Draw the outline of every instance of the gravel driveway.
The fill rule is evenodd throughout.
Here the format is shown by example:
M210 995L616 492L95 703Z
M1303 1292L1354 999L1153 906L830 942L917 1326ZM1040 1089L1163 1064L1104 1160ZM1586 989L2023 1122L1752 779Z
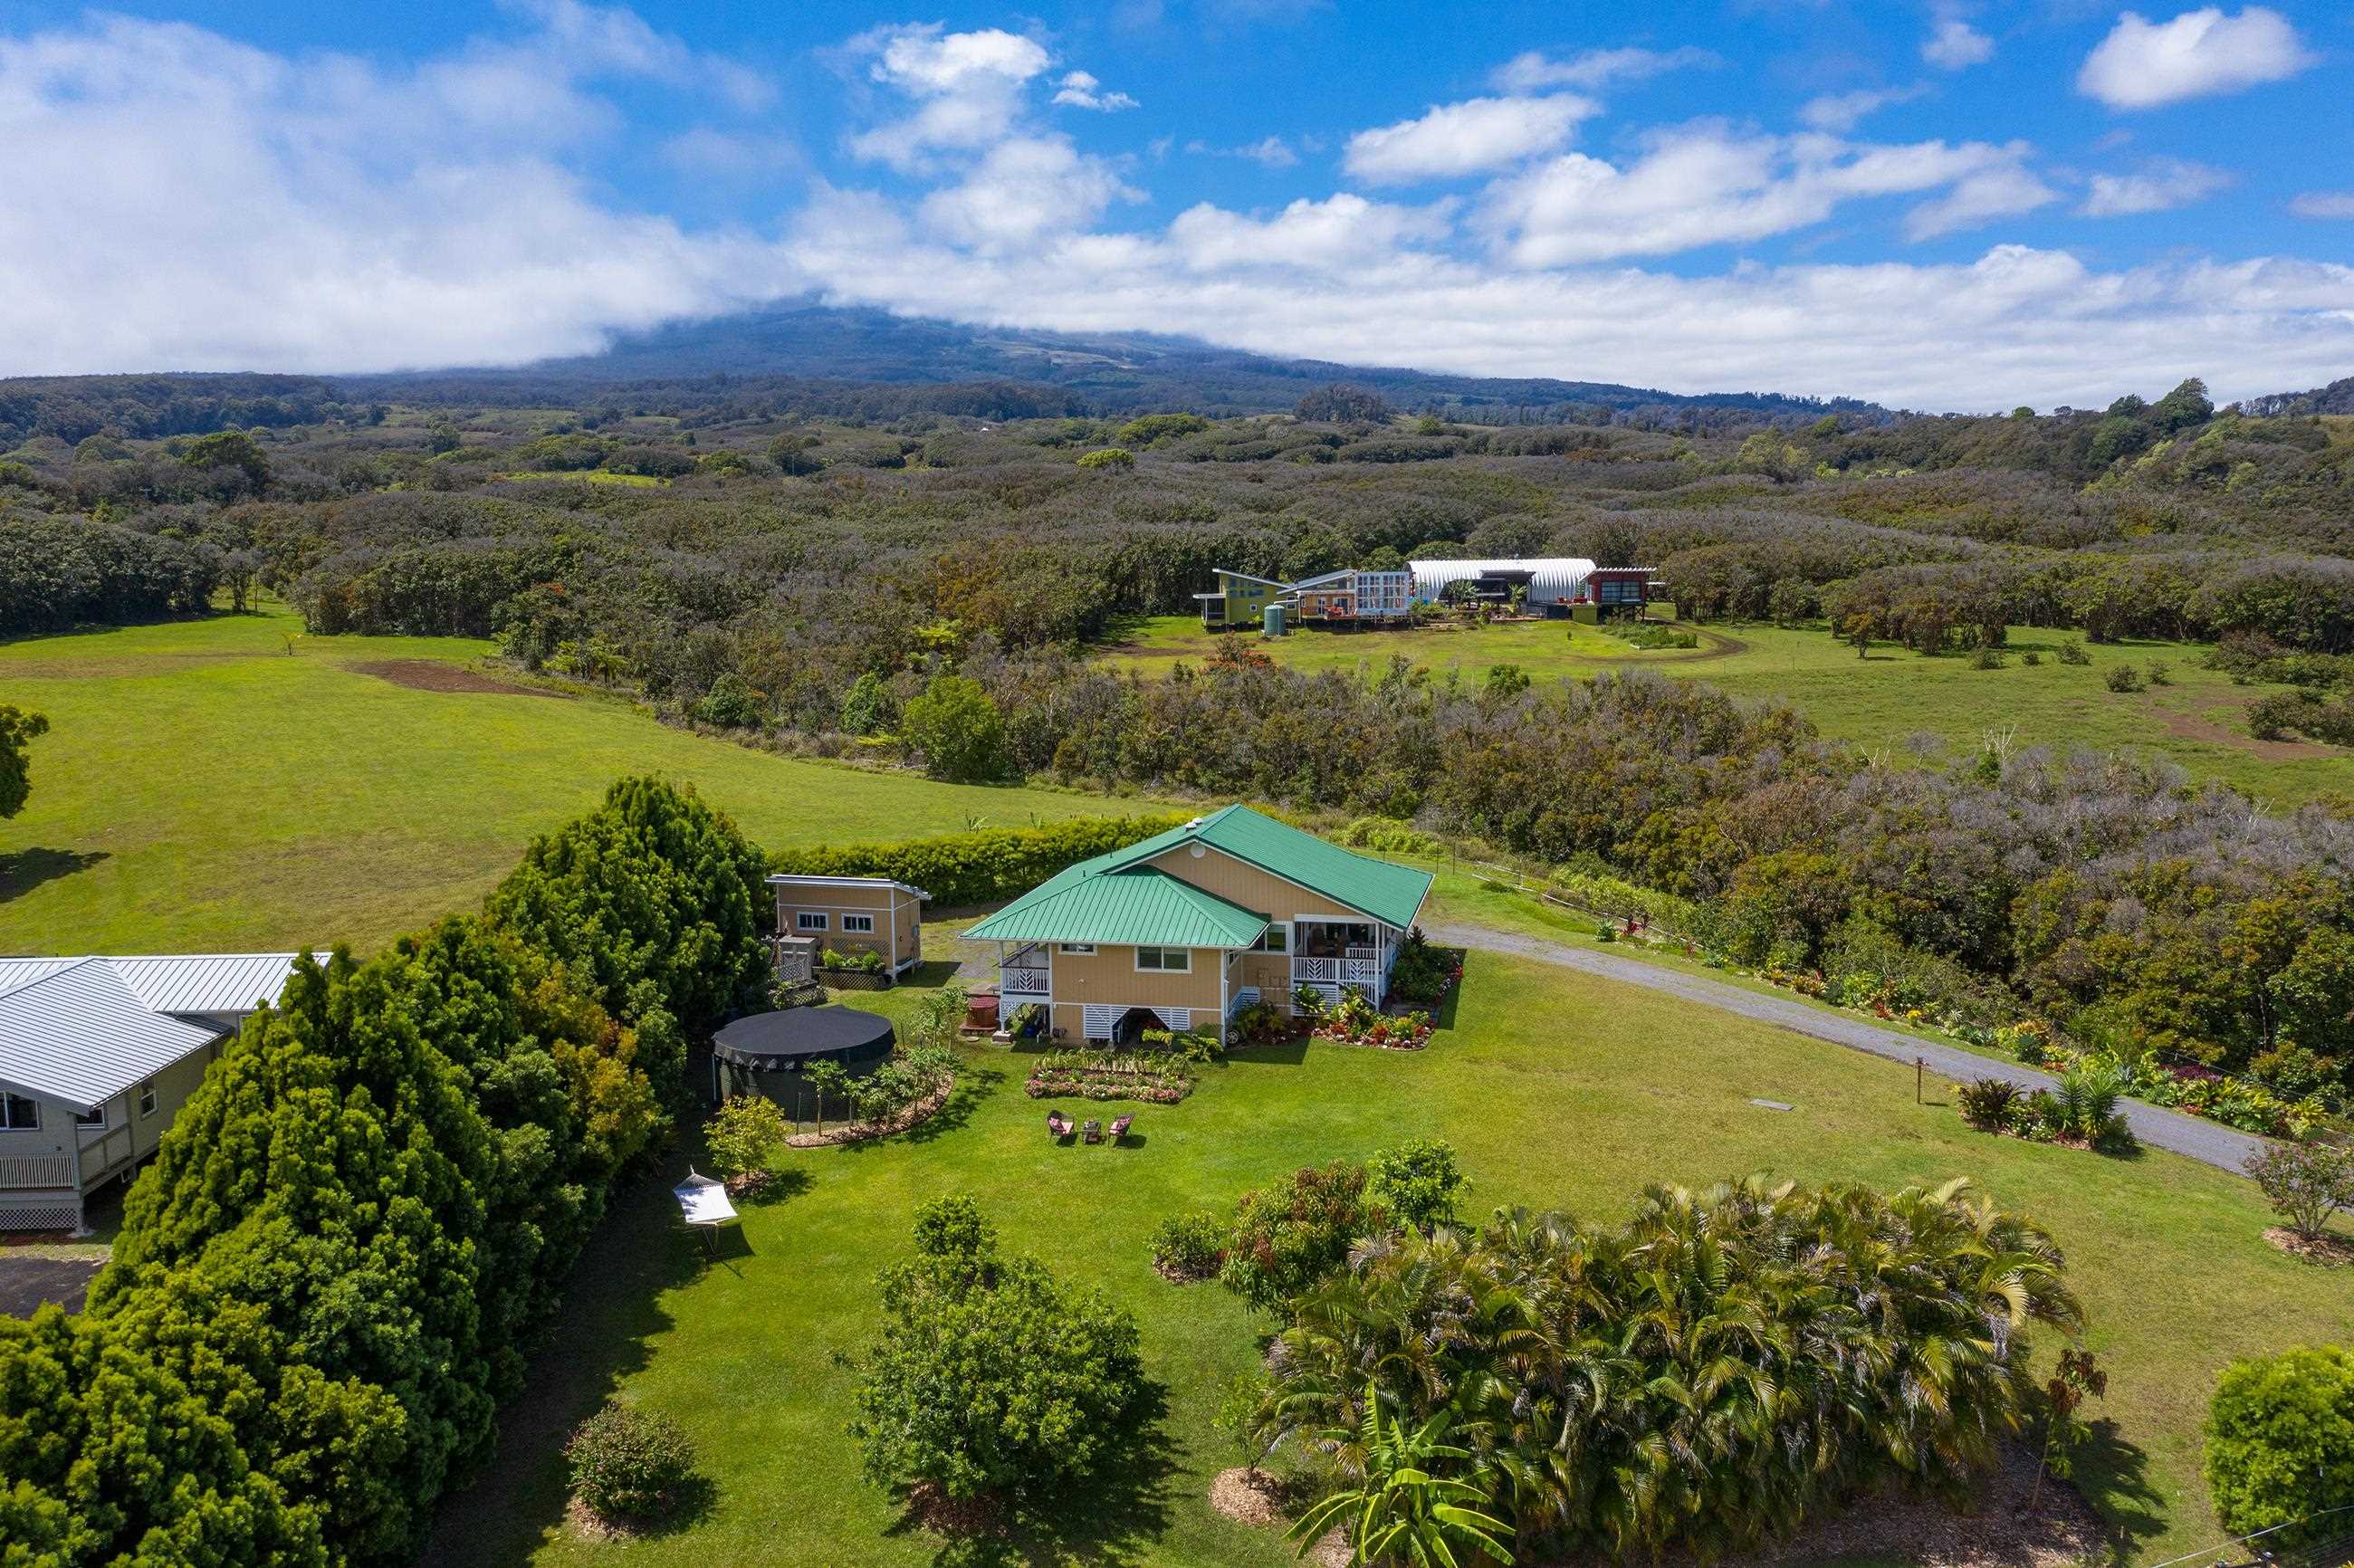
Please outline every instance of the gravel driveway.
M2056 1088L2057 1078L2029 1066L1996 1063L1965 1051L1836 1013L1635 959L1473 925L1438 922L1425 924L1426 935L1439 943L1512 954L1656 991L1908 1065L1918 1057L1947 1079L1966 1080L1996 1073L2030 1087ZM2209 1120L2126 1099L2122 1111L2140 1141L2240 1175L2245 1160L2264 1144L2262 1139Z
M42 1255L35 1249L11 1247L0 1250L0 1315L28 1317L44 1302L55 1302L76 1313L81 1310L90 1281L102 1264L101 1258Z

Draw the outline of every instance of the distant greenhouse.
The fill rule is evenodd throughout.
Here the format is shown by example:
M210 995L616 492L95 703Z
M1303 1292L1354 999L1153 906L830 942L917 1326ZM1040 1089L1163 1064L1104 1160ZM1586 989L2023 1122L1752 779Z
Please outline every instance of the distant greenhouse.
M1509 598L1511 588L1526 586L1526 602L1532 607L1567 604L1583 597L1588 577L1596 571L1596 562L1585 557L1547 557L1410 561L1414 599L1418 602L1437 602L1451 584L1468 582L1474 598Z

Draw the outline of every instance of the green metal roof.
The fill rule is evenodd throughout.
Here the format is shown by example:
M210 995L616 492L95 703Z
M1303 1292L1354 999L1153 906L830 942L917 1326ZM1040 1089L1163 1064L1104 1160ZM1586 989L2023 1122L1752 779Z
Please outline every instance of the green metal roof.
M1249 947L1268 926L1268 918L1153 868L1141 866L1087 871L1090 862L1066 872L967 930L973 939L1235 948Z
M1240 947L1254 942L1267 918L1143 864L1169 850L1199 842L1396 927L1411 927L1433 880L1427 873L1361 855L1237 804L1140 842L1070 867L967 932L975 939ZM1172 931L1239 932L1244 921L1255 922L1238 940L1175 935ZM1126 930L1149 930L1155 934L1123 936Z

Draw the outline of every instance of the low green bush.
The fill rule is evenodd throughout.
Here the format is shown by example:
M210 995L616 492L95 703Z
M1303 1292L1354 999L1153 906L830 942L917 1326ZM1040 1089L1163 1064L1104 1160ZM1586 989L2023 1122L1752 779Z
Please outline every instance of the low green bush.
M659 1519L669 1513L695 1478L695 1457L687 1436L677 1424L660 1414L610 1400L576 1429L564 1450L572 1494L601 1519L622 1520Z
M1227 1243L1226 1226L1215 1213L1195 1212L1164 1217L1147 1238L1154 1266L1165 1275L1189 1280L1206 1278L1217 1272Z
M2221 1376L2205 1426L2204 1471L2218 1518L2235 1535L2285 1526L2266 1543L2278 1549L2344 1531L2346 1514L2322 1518L2332 1510L2354 1508L2354 1348L2310 1347L2235 1361Z
M2111 667L2103 673L2103 683L2110 692L2123 694L2136 693L2144 689L2145 682L2137 667L2129 663L2121 663Z
M820 967L828 969L857 973L881 973L888 967L882 953L870 950L847 951L828 948L821 955Z

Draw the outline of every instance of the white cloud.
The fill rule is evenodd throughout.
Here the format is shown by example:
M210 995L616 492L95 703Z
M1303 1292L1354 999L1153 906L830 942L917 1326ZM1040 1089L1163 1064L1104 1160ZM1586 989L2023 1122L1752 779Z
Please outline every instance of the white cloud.
M2120 392L2206 376L2221 399L2330 380L2354 355L2354 267L2272 260L2095 271L2067 253L1998 245L1970 263L1747 268L1719 277L1684 277L1631 268L1513 273L1426 251L1371 256L1340 285L1323 277L1267 269L1193 274L1165 241L1144 237L1064 243L982 260L931 248L860 244L827 231L803 230L790 247L798 268L824 280L826 299L981 323L1081 332L1149 330L1193 334L1255 352L1475 374L1601 378L1692 393L1753 386L1870 397L1896 406L1937 408L2105 404Z
M942 150L971 151L986 147L1011 134L1023 111L1026 84L1048 69L1051 56L1036 41L996 28L949 34L939 23L878 27L852 40L846 48L853 58L871 58L868 78L917 101L916 111L905 119L890 122L851 139L851 150L862 159L878 159L903 169L917 169L928 153Z
M280 57L191 26L101 16L67 28L0 38L0 116L17 188L0 232L0 291L13 315L0 356L5 370L265 369L325 371L514 361L597 349L613 331L724 310L803 286L782 252L737 234L689 234L667 218L610 210L562 161L578 145L622 123L612 108L585 92L579 74L620 65L569 54L535 36L494 48L472 48L400 73L347 56Z
M2058 199L2058 194L2019 162L2014 160L1996 164L1961 179L1946 195L1913 207L1906 215L1903 227L1907 238L1919 241L1979 227L1995 218L2026 213Z
M694 51L674 37L659 33L630 9L585 5L577 0L521 0L512 7L537 21L543 33L537 43L575 70L589 65L602 71L642 77L678 89L715 92L736 110L752 113L772 107L778 96L775 85L758 73L719 56Z
M1617 238L1606 265L1520 266L1473 247L1490 216L1334 194L1259 215L1194 207L1164 228L1106 233L1100 220L1129 195L1118 170L1013 113L993 143L939 154L949 167L916 197L818 185L779 235L704 230L616 207L609 187L574 167L630 123L591 87L593 71L690 97L696 120L724 104L690 69L679 84L517 38L461 45L415 69L250 48L198 28L101 16L39 33L0 36L0 116L16 179L0 236L0 296L11 305L0 374L248 368L325 372L515 361L597 349L612 333L801 294L994 325L1183 333L1259 352L1485 374L1578 376L1694 391L1764 386L1935 408L2089 403L2204 374L2222 398L2331 380L2354 355L2354 267L2273 257L2100 270L2064 252L2001 245L1951 265L1742 266L1693 277L1628 264L1624 258L1800 222L1855 199L1956 195L1972 177L2025 165L2024 149L1978 144L1856 145L1828 137L1760 138L1723 132L1672 180L1653 164L1681 132L1600 182L1619 206L1592 219ZM1681 193L1706 220L1679 235L1670 208ZM721 118L710 129L743 140L758 133Z
M1458 177L1509 165L1563 145L1578 122L1598 111L1599 105L1576 95L1558 94L1545 97L1482 98L1434 107L1419 118L1355 133L1347 143L1343 163L1348 174L1374 184L1398 184Z
M1624 167L1571 153L1491 185L1478 217L1505 260L1520 267L1553 267L1754 240L1820 223L1845 201L1951 188L1946 199L1914 210L1907 224L1912 238L1926 238L2001 212L2024 210L2036 182L2023 171L2024 146L1968 143L1852 144L1822 134L1787 137L1738 135L1719 125L1706 123L1653 136L1641 158Z
M2083 217L2096 217L2128 216L2167 211L2193 204L2229 187L2233 177L2226 171L2182 159L2155 159L2139 171L2123 175L2096 174L2091 178L2087 198L2078 210Z
M1946 15L1940 17L1930 37L1922 44L1921 54L1925 62L1945 70L1956 71L1987 62L1994 57L1995 43L1958 16Z
M1722 63L1712 52L1694 46L1662 51L1636 48L1588 50L1565 59L1555 59L1537 51L1523 52L1495 70L1490 77L1494 85L1509 93L1525 94L1568 87L1595 92L1620 82L1638 81L1677 69L1710 67Z
M2158 25L2131 11L2123 13L2112 32L2089 54L2078 76L2078 90L2116 110L2149 109L2203 96L2228 93L2291 77L2317 62L2291 24L2277 12L2253 5L2232 17L2215 5L2188 12Z
M779 136L728 132L709 126L697 125L665 141L660 151L664 162L683 173L732 179L747 179L777 174L800 163L798 149Z
M1815 130L1841 135L1881 109L1918 100L1930 90L1924 83L1900 88L1857 90L1840 94L1819 96L1804 104L1798 111L1799 121Z
M1140 195L1124 185L1103 160L1078 153L1066 136L1014 136L992 147L958 184L930 193L918 208L927 224L953 240L985 249L1030 243L1044 235L1073 231L1095 220L1114 199L1140 199Z
M1188 142L1185 150L1192 154L1237 158L1257 163L1270 170L1292 167L1299 162L1298 155L1281 136L1270 135L1256 143L1232 147L1220 147L1197 140Z
M2311 219L2338 220L2354 219L2354 191L2316 191L2298 194L2289 204L2290 211L2296 216Z
M1124 91L1103 92L1099 80L1090 73L1074 70L1062 77L1052 101L1055 104L1108 112L1140 107L1138 101Z

